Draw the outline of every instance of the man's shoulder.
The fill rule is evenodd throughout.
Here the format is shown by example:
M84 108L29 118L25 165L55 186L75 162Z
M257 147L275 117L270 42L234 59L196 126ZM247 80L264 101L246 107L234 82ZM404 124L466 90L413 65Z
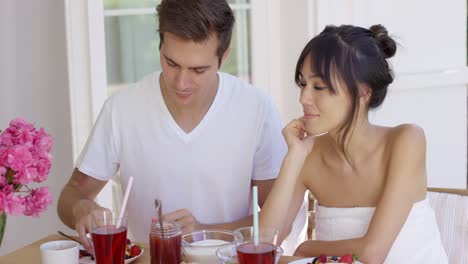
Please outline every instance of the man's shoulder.
M143 98L147 98L154 91L153 86L154 88L154 79L159 73L155 72L144 77L135 83L131 83L126 85L110 96L108 100L113 102L115 104L126 104L130 103L135 100L139 101Z
M242 101L251 100L258 102L259 101L268 101L268 96L260 88L236 76L223 72L219 72L223 87L223 88L227 89L230 94L235 98L241 99Z

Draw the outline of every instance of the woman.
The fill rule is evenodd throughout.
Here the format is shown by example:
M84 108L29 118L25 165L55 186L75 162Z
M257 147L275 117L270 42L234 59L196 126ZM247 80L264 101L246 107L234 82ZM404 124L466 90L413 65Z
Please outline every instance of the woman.
M447 258L442 245L434 214L426 198L426 145L424 131L416 125L406 124L394 127L377 126L368 122L368 111L381 105L386 95L388 86L393 80L392 72L386 60L396 53L396 44L382 25L375 25L368 29L346 25L338 27L329 26L307 44L299 58L294 79L301 89L300 102L303 108L304 116L291 122L284 128L283 133L288 145L288 150L278 178L260 214L260 225L280 229L280 241L285 237L300 206L306 190L310 190L318 202L316 210L316 240L306 241L297 248L296 255L307 256L356 254L362 263L447 263Z

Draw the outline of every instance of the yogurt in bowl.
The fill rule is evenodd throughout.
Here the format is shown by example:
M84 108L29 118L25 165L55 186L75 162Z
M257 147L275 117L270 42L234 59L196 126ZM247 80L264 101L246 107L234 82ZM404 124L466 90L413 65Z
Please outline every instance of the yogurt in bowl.
M221 247L229 245L236 245L236 242L240 240L240 238L234 232L226 230L200 230L187 234L182 237L182 244L185 261L193 263L205 263L220 264L222 263L216 254L216 251Z

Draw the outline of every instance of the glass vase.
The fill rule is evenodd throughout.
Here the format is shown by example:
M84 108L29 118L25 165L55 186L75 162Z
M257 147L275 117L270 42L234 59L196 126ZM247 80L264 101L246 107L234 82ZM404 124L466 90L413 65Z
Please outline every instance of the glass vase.
M0 248L1 246L3 237L5 229L6 224L6 220L7 216L6 213L2 212L4 213L0 213Z

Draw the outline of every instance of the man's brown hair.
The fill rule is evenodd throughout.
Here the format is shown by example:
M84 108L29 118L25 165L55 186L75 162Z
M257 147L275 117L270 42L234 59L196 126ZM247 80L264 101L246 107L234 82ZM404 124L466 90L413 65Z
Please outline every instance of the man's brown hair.
M234 14L226 0L162 0L156 9L159 17L159 21L160 49L164 39L163 33L167 32L173 34L181 38L197 42L201 42L209 38L210 34L215 33L219 40L219 44L216 52L220 63L225 52L228 48L230 44L234 22Z

